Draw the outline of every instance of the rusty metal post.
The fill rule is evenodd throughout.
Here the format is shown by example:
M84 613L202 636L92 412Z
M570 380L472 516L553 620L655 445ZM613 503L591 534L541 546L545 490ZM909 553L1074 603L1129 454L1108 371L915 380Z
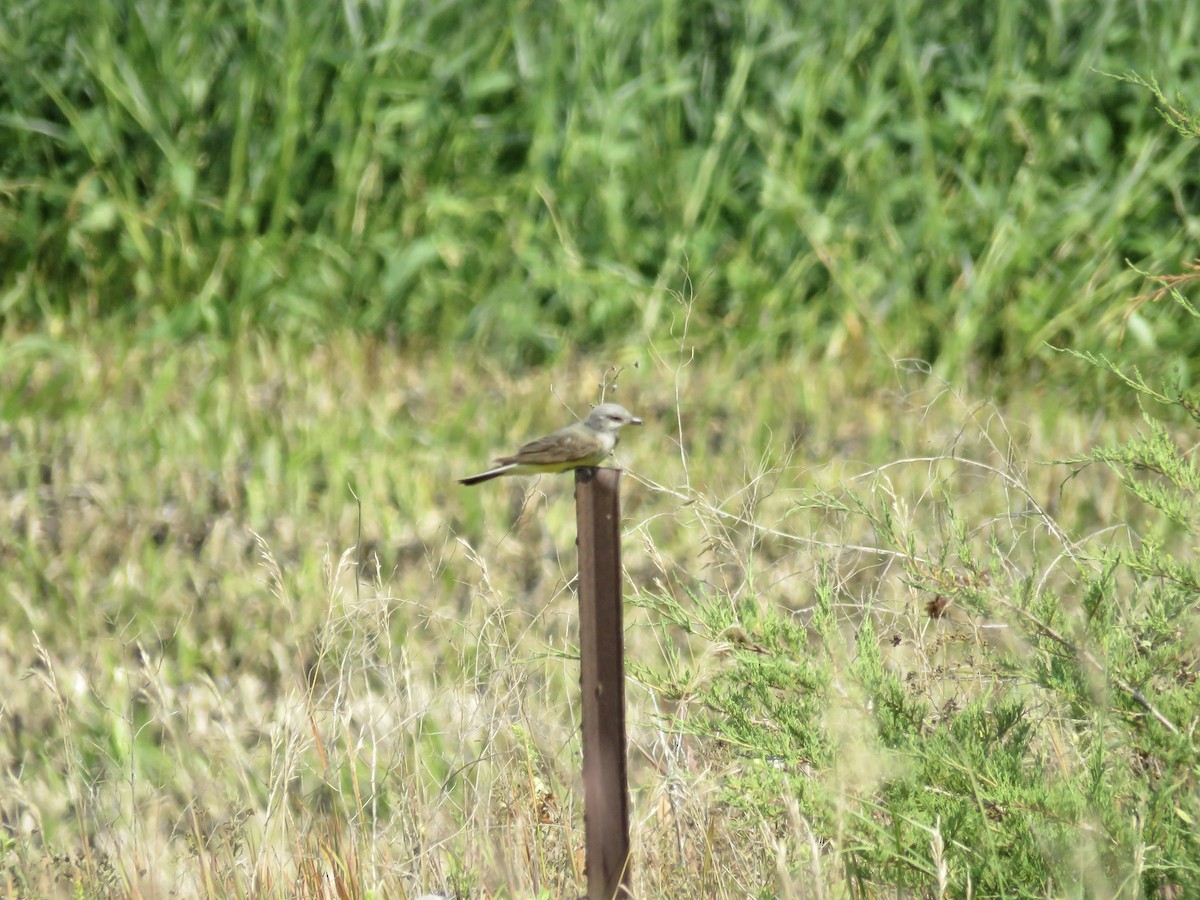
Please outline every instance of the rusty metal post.
M576 470L577 539L579 567L580 633L585 841L589 900L609 900L632 897L629 840L622 599L620 545L619 468L586 468Z

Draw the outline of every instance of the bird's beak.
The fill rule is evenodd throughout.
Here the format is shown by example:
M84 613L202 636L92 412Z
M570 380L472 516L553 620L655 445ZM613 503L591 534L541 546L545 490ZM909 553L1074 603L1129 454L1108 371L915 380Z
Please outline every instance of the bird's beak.
M640 426L644 425L643 419L631 415L630 419L629 424Z

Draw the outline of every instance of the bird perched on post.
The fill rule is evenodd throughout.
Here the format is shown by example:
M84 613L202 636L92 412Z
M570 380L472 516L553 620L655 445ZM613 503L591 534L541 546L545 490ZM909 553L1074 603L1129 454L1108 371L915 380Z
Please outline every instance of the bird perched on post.
M595 407L585 421L570 425L526 444L511 456L498 458L494 467L484 472L458 480L461 485L472 485L501 476L560 472L578 468L597 466L610 455L618 442L618 432L625 425L642 425L643 421L616 403L605 403Z

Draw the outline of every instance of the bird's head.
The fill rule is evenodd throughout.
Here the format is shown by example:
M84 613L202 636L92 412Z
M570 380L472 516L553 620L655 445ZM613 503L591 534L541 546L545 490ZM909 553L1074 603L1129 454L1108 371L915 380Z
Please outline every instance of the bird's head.
M594 408L586 420L586 424L595 431L615 433L625 425L644 425L643 420L633 415L620 405L613 403L605 403Z

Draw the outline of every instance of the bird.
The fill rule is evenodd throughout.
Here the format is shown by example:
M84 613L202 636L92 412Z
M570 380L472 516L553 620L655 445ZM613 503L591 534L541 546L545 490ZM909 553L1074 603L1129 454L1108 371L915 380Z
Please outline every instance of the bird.
M497 458L494 467L481 473L460 479L458 483L469 486L503 476L554 473L580 468L596 466L609 456L617 444L619 430L626 425L644 425L643 420L633 415L618 403L603 403L593 409L586 420L569 425L550 434L525 444L514 455Z

